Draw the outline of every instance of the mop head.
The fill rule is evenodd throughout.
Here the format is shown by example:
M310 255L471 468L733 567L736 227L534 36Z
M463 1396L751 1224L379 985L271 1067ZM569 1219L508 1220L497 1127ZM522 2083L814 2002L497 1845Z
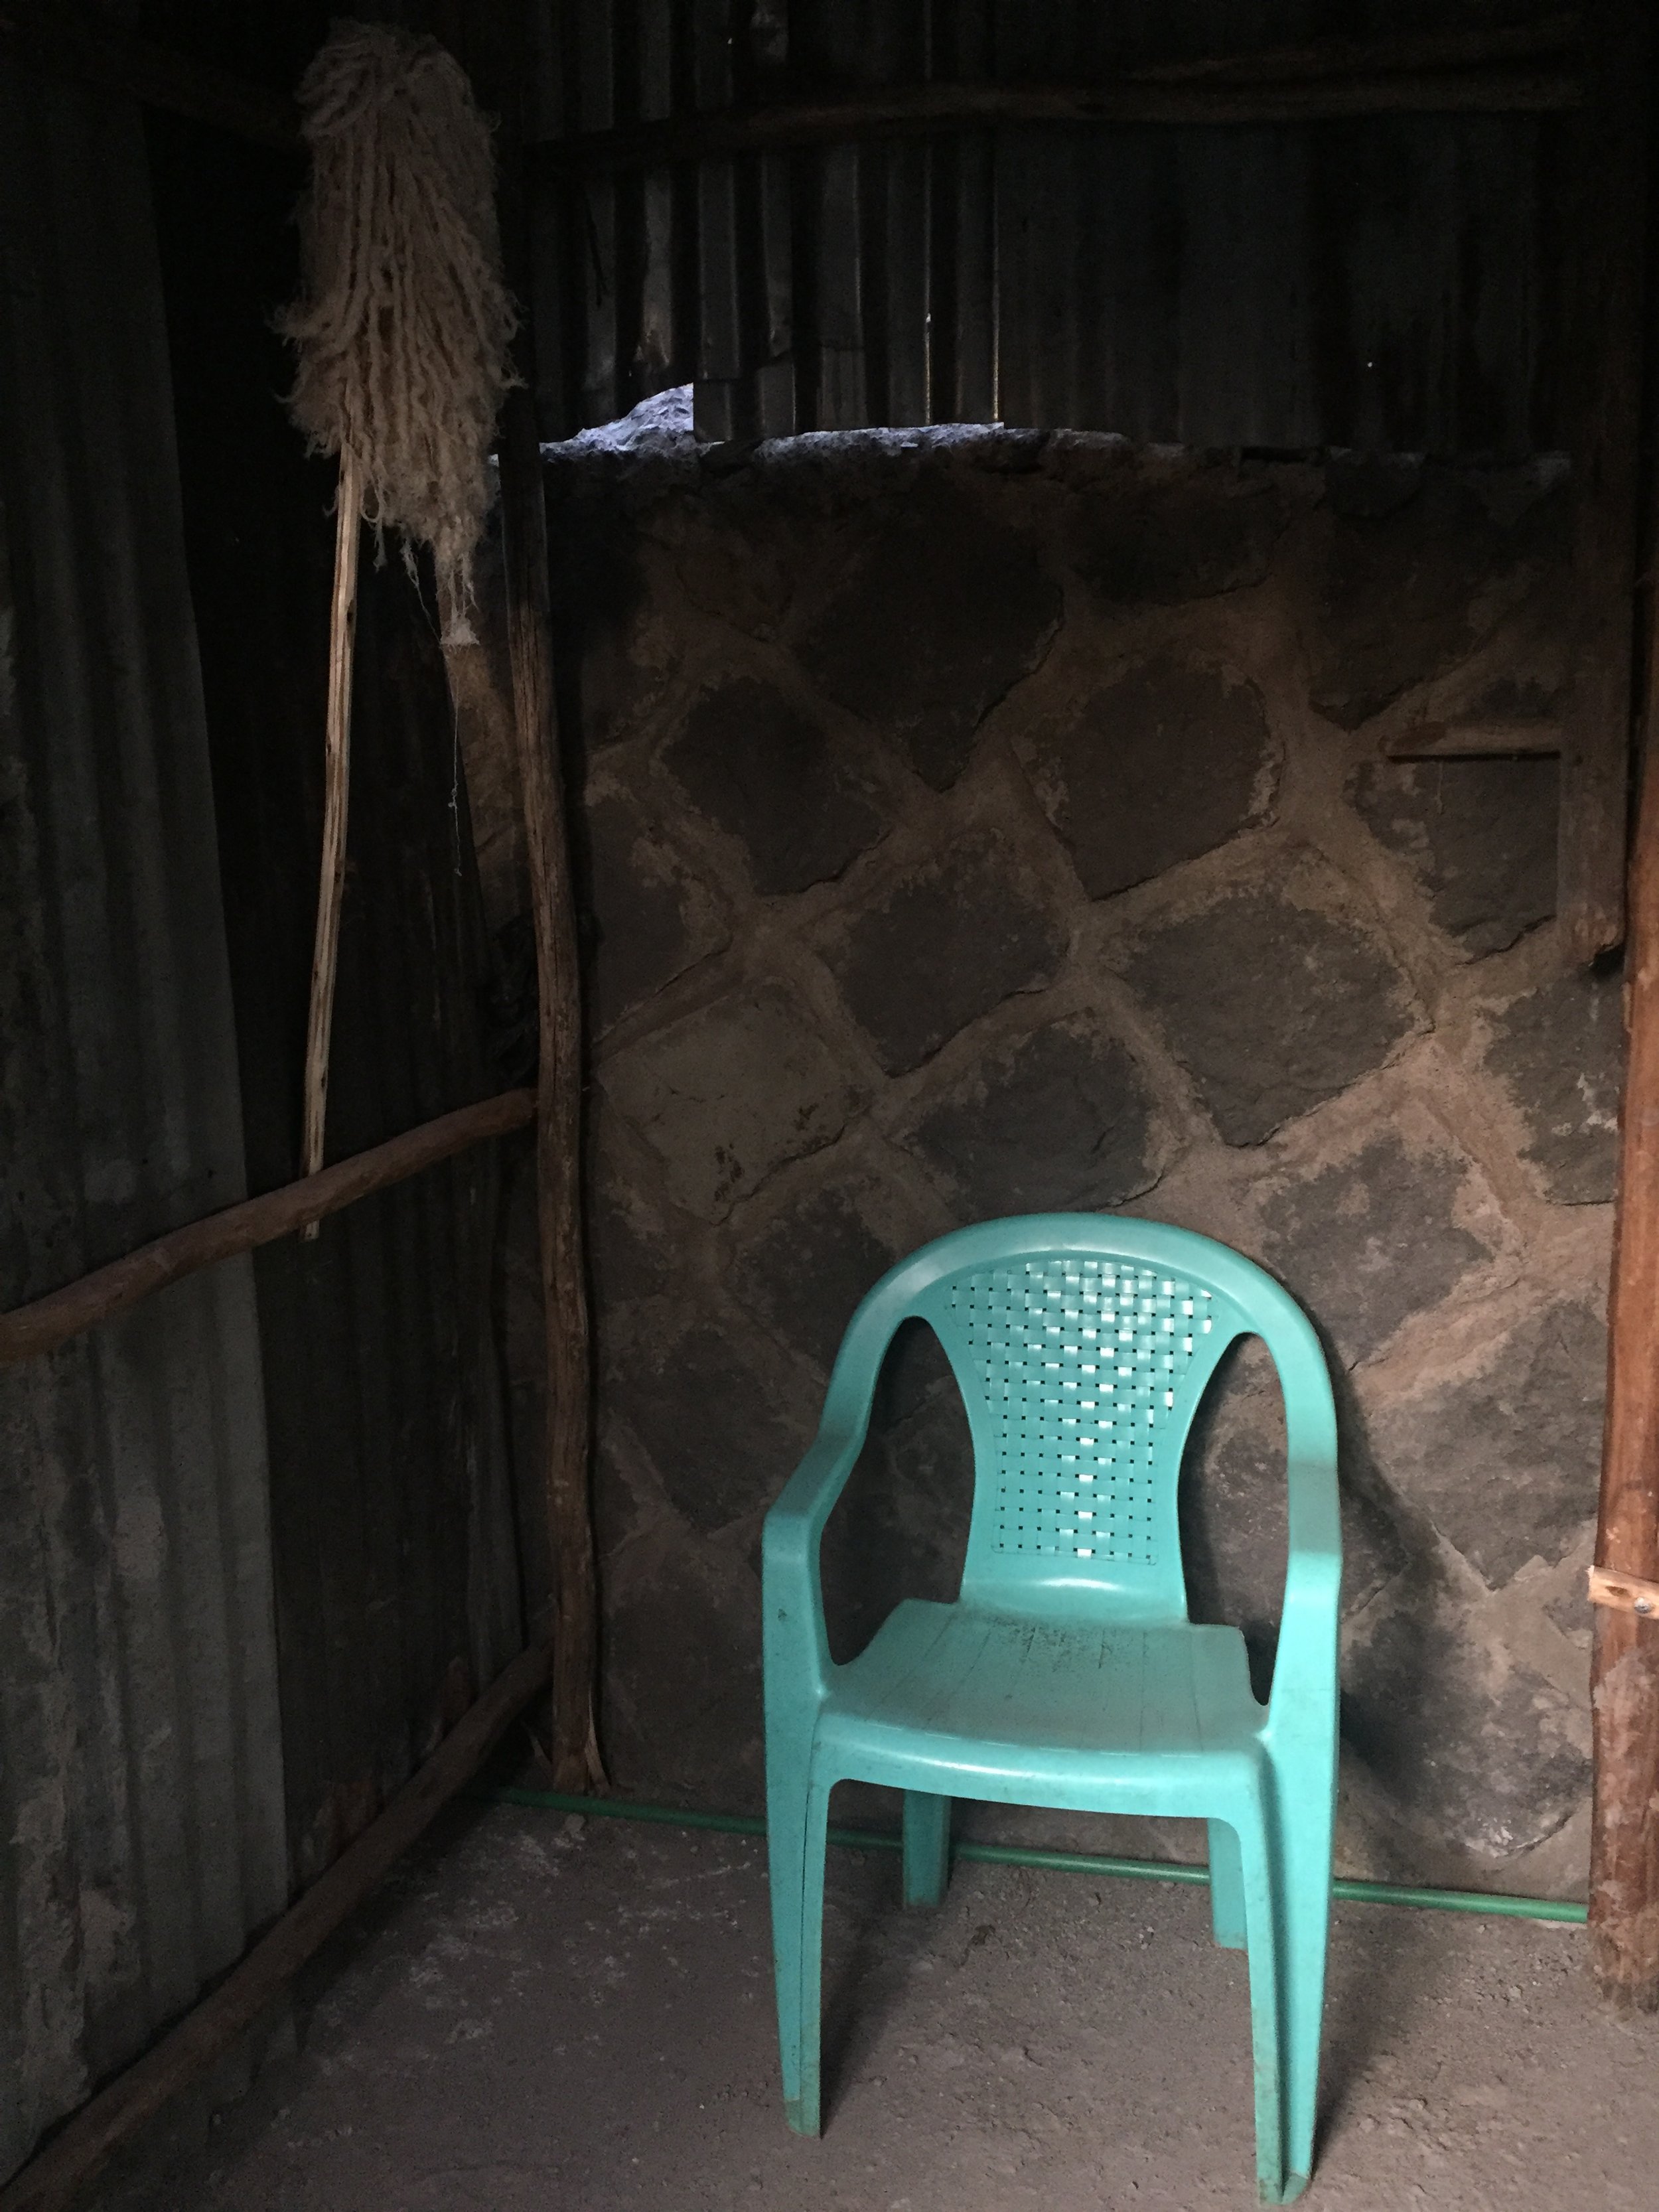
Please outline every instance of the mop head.
M432 548L444 642L471 642L471 563L492 494L487 459L502 393L514 380L508 350L517 319L501 276L490 134L462 68L435 40L390 26L337 22L299 86L303 133L313 152L312 183L301 208L302 295L277 321L298 353L298 374L288 404L312 451L355 455L362 476L363 517L377 528L401 532L409 565L416 543Z

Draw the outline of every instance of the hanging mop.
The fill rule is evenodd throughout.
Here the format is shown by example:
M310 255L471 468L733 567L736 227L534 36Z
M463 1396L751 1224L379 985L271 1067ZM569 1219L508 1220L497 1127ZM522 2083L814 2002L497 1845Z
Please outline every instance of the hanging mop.
M354 623L361 525L373 527L382 558L386 531L396 532L411 577L418 545L432 551L442 643L471 644L471 565L491 495L488 458L501 395L514 380L508 350L517 322L501 275L489 130L459 64L434 40L390 26L337 22L299 86L301 127L313 161L310 186L300 210L302 293L277 321L299 357L289 407L311 451L337 456L337 531L327 695L325 823L305 1069L304 1173L323 1165L330 1043L345 854Z

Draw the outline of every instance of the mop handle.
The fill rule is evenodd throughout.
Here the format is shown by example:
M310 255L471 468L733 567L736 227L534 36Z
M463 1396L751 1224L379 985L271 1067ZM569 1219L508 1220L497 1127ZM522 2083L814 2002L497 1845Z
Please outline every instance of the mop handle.
M347 834L352 678L362 497L361 466L350 447L342 446L337 504L337 535L331 608L326 720L325 817L305 1066L303 1172L315 1175L324 1164L329 1062ZM305 1241L315 1241L320 1225L313 1220L301 1231Z

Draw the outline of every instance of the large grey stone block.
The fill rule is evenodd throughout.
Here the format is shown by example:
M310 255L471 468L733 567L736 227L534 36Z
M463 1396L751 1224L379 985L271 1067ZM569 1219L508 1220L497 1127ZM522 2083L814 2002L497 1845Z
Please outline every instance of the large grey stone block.
M598 1308L603 1315L619 1306L659 1295L673 1285L675 1255L666 1237L637 1200L623 1188L602 1188L590 1194L585 1224L589 1261Z
M1197 1412L1183 1461L1180 1503L1183 1562L1192 1618L1239 1626L1245 1636L1259 1696L1267 1694L1282 1608L1288 1541L1285 1441L1282 1395L1271 1358L1260 1340L1245 1339L1228 1352ZM1407 1553L1371 1472L1347 1395L1339 1388L1339 1480L1344 1541L1342 1602L1345 1613L1357 1613L1407 1564Z
M1357 727L1411 688L1446 672L1486 640L1565 556L1566 499L1540 479L1504 502L1485 500L1475 485L1442 470L1395 471L1387 477L1387 498L1345 495L1356 486L1384 480L1336 464L1331 472L1332 499L1310 529L1305 566L1297 580L1310 666L1312 704L1346 729Z
M684 653L684 641L672 608L665 607L640 530L641 501L628 489L626 472L595 455L585 462L562 459L547 468L551 617L562 666L575 676L583 742L592 750L633 736L661 700Z
M762 1702L760 1669L760 1590L746 1563L706 1547L689 1547L678 1530L635 1547L606 1588L603 1629L604 1741L612 1780L641 1793L698 1805L744 1806L758 1803L762 1788Z
M714 902L630 797L611 793L595 799L586 810L588 881L593 922L593 1004L600 1028L605 1028L702 958L723 947L728 935Z
M738 1200L751 1194L782 1164L819 1149L839 1134L861 1100L859 1087L843 1071L808 1016L779 985L767 985L752 992L733 993L665 1026L605 1063L599 1080L611 1108L624 1115L664 1159L678 1197L704 1218L722 1220Z
M1434 1587L1403 1577L1364 1621L1363 1632L1344 1655L1344 1735L1388 1797L1437 1840L1497 1862L1536 1844L1561 1827L1583 1801L1590 1779L1589 1761L1577 1738L1582 1722L1574 1705L1557 1686L1504 1650L1485 1645L1467 1615Z
M1281 1123L1317 1105L1382 1062L1414 1026L1407 985L1384 948L1352 923L1302 907L1266 888L1232 891L1204 911L1151 933L1125 963L1127 979L1188 1070L1225 1142L1256 1144Z
M1067 543L1073 567L1094 592L1111 605L1180 603L1258 584L1266 578L1272 552L1288 520L1286 504L1273 487L1251 472L1201 465L1166 472L1149 467L1142 456L1131 451L1119 467L1101 470L1073 501Z
M841 875L854 859L878 839L885 825L871 787L828 732L773 685L746 678L721 684L698 699L662 757L696 807L744 847L754 888L763 895L797 892Z
M1472 1173L1467 1158L1444 1147L1408 1149L1399 1133L1379 1135L1355 1153L1285 1182L1266 1199L1261 1210L1267 1258L1350 1364L1368 1357L1411 1315L1438 1304L1471 1267L1489 1256L1494 1246L1459 1224L1453 1216Z
M951 483L925 477L906 500L871 511L877 534L847 581L816 614L795 644L802 665L827 694L896 740L919 773L939 789L953 783L968 760L975 731L989 710L1040 661L1060 617L1060 592L1024 542Z
M1378 760L1358 769L1350 791L1357 809L1380 842L1407 861L1429 900L1432 921L1477 956L1505 948L1556 910L1559 768L1554 759L1495 759L1413 763Z
M1018 748L1041 803L1070 851L1084 887L1092 897L1106 896L1213 848L1266 813L1273 793L1272 750L1262 701L1255 688L1201 665L1165 657L1131 670L1036 727Z
M819 946L851 1010L890 1073L904 1073L919 1066L950 1038L1012 994L1051 981L1065 953L1066 939L1009 847L1001 840L976 830L901 877L865 908L833 924Z
M1151 1093L1132 1055L1087 1015L1076 1015L1000 1042L964 1077L929 1103L915 1125L908 1143L956 1193L963 1221L1010 1213L1115 1206L1150 1187L1156 1178L1158 1146Z
M742 1345L742 1326L735 1316L693 1321L679 1333L647 1335L640 1331L606 1379L607 1401L639 1437L672 1504L692 1527L708 1534L757 1514L780 1492L799 1458L805 1436L778 1409L763 1366Z
M1592 1203L1613 1198L1617 1168L1617 1119L1625 1058L1621 981L1619 974L1571 971L1518 998L1492 1017L1492 1039L1486 1054L1486 1068L1504 1082L1530 1134L1525 1151L1547 1196L1565 1203Z
M828 1371L857 1304L896 1261L902 1248L890 1229L890 1212L882 1206L880 1192L837 1182L799 1196L775 1216L740 1252L732 1270L732 1288L742 1303L769 1322L785 1339Z
M1526 1318L1493 1342L1490 1360L1473 1374L1376 1412L1370 1426L1374 1444L1387 1478L1494 1587L1505 1583L1534 1556L1553 1564L1577 1542L1596 1508L1606 1358L1605 1329L1600 1316L1575 1301L1561 1300Z
M957 1595L973 1500L972 1443L962 1401L953 1387L933 1395L909 1418L892 1426L882 1419L879 1403L868 1443L827 1527L821 1556L825 1607L832 1654L840 1663L856 1654L901 1599L910 1597L947 1602Z

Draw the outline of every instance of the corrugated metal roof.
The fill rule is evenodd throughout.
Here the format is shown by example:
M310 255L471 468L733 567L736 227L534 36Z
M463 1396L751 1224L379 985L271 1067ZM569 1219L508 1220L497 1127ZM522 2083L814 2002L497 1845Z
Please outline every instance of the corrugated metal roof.
M1043 124L955 130L929 137L726 156L570 183L544 173L533 208L539 403L550 438L623 413L650 392L695 379L699 428L714 438L965 419L1118 432L1150 441L1293 449L1334 445L1452 453L1524 453L1566 443L1553 331L1552 179L1565 125L1553 114L1441 113L1255 125ZM654 118L930 81L1090 83L1110 70L1285 46L1332 28L1332 11L1305 0L1194 0L1182 9L1006 0L757 0L744 38L726 0L538 0L540 135L544 142ZM1341 9L1343 35L1501 23L1504 9L1392 3Z
M0 724L0 1304L24 1300L244 1192L242 1133L205 734L179 525L169 386L139 121L129 105L78 87L4 70L0 75L0 449L6 624ZM285 1900L287 1887L260 1358L252 1267L241 1261L185 1282L43 1361L0 1373L0 2171L185 2006Z

